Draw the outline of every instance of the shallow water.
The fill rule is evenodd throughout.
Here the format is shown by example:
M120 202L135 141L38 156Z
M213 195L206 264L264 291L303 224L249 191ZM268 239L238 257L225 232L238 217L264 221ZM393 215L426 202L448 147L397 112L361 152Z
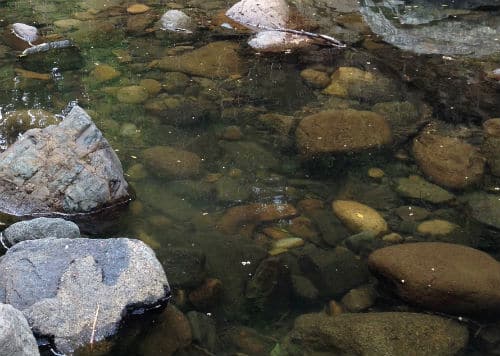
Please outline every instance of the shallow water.
M97 226L82 226L90 236L129 236L141 239L155 250L174 288L174 304L185 313L197 309L215 319L219 342L212 352L219 355L236 353L265 354L287 333L297 315L310 311L321 311L331 299L338 300L350 289L367 282L350 279L351 272L347 267L340 290L305 301L290 291L290 281L272 266L255 277L257 267L273 247L271 227L291 237L302 236L306 244L279 255L281 267L298 274L298 256L312 246L330 252L351 234L333 217L329 203L337 199L357 200L379 211L404 241L450 241L475 246L498 257L500 232L494 227L486 227L471 216L461 199L465 193L458 189L452 203L405 197L395 191L396 179L422 173L411 156L411 140L428 120L441 121L450 134L480 145L482 120L500 115L499 84L486 74L500 66L498 51L480 60L439 55L429 56L404 52L377 39L348 1L338 9L318 2L325 12L313 14L318 23L336 22L329 35L339 34L349 44L346 50L318 47L299 53L257 54L246 46L248 35L222 30L211 22L234 1L182 1L166 3L144 2L152 7L146 15L127 15L125 2L119 0L97 1L0 1L0 31L16 21L34 25L49 39L73 39L82 57L64 51L45 66L18 61L17 52L5 44L0 46L0 106L3 114L15 110L40 108L59 115L74 100L87 110L120 157L135 199L116 217ZM300 118L328 109L373 110L378 103L395 101L410 102L416 113L393 130L394 142L380 149L323 156L316 160L305 160L298 152L294 130ZM247 68L242 75L209 78L159 70L151 63L167 56L175 56L220 40L235 42ZM161 315L148 315L128 321L116 338L81 353L87 355L159 355L166 350L162 343L172 328L161 326ZM220 220L231 207L252 204L296 204L306 199L317 199L325 205L314 217L308 216L305 230L292 230L291 217L255 223L242 219L235 232L220 229ZM340 67L355 67L385 76L384 83L374 89L358 87L350 97L336 97L307 85L299 74L308 67L329 75ZM200 171L183 177L162 174L146 158L146 149L158 146L170 146L197 154L200 159ZM459 226L456 236L429 237L416 231L416 222L399 218L396 208L409 205L425 208L431 218L446 220ZM197 20L198 29L193 35L171 34L157 29L155 21L166 9L178 7ZM223 295L212 305L197 308L185 298L208 278L218 278L222 281ZM116 93L121 88L138 84L151 87L147 100L128 104ZM498 194L500 179L487 172L481 182L465 190ZM394 298L379 298L369 310L414 310L409 306ZM228 335L234 326L250 326L262 334L253 340ZM485 352L492 343L479 336L470 340L467 353ZM94 69L107 64L119 72L116 78L100 81ZM265 114L287 115L288 134L285 128L258 118ZM52 73L49 80L30 79L15 70L22 67L41 73ZM178 354L192 355L207 354L207 350L193 345ZM4 122L0 144L4 148L17 137L8 135ZM489 19L496 24L499 16L483 11L477 21ZM368 176L368 168L382 168L385 177ZM311 2L295 1L311 12ZM473 332L478 330L476 322L467 324ZM75 62L59 61L75 55ZM77 18L73 23L57 22ZM359 252L361 262L367 255ZM476 19L468 13L467 21ZM158 108L160 99L166 106Z

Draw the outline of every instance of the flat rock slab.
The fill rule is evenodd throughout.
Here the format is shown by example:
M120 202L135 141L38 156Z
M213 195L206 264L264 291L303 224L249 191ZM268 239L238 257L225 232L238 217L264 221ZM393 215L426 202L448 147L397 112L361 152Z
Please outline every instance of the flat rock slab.
M95 324L94 341L101 340L115 333L126 312L149 307L153 307L165 302L170 294L170 289L164 270L151 249L141 241L123 238L109 239L81 239L49 239L24 241L16 245L0 258L0 302L7 303L22 311L31 326L34 333L53 338L56 347L60 352L69 353L78 347L90 342L94 320Z
M25 132L22 138L14 143L4 152L0 154L0 212L18 216L38 214L65 213L70 214L92 212L128 199L127 186L120 161L109 144L84 110L78 106L74 106L70 112L59 125L51 125L42 129L32 129Z
M287 336L282 344L283 354L293 356L318 354L325 355L384 355L388 356L411 355L427 356L442 355L455 355L467 346L468 336L468 331L466 327L454 321L442 317L424 314L392 312L388 313L347 313L332 317L325 314L306 314L297 318L293 329Z
M397 245L383 248L375 251L369 256L368 265L371 271L384 283L403 299L413 304L426 308L446 313L475 315L482 316L500 313L500 263L484 252L462 245L446 243L431 243L423 242Z

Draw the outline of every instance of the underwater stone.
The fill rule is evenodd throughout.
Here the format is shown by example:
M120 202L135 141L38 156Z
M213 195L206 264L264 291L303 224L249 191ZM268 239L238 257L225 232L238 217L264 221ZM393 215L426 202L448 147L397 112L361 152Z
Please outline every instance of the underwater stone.
M183 12L179 10L169 10L163 14L160 20L160 25L162 30L177 32L192 33L195 28L194 24L191 18Z

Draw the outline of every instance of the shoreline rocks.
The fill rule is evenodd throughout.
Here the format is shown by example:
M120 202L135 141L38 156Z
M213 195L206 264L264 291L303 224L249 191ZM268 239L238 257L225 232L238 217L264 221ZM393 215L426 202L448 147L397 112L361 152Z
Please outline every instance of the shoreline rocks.
M62 238L23 241L11 248L0 260L0 302L7 303L22 311L34 332L39 335L53 337L55 346L59 352L70 353L75 349L88 343L94 328L92 322L99 311L95 326L94 340L99 341L115 333L122 319L127 313L163 305L169 299L170 289L164 270L152 250L141 241L123 238L103 239L70 239Z
M47 214L60 213L71 214L95 212L100 209L122 203L128 199L127 184L124 178L121 163L110 145L85 111L80 106L74 106L61 123L41 129L31 129L24 133L23 138L15 142L4 152L0 154L0 178L3 182L0 186L0 212L16 216L31 215L36 213Z
M0 355L27 356L38 356L39 355L38 345L25 317L20 311L9 305L4 304L0 304Z

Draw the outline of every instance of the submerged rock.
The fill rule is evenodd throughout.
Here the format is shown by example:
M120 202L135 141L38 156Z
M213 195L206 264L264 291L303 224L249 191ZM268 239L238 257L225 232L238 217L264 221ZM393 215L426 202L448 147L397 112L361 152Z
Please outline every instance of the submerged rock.
M485 134L485 138L481 148L482 153L484 154L486 158L491 171L493 175L500 177L500 118L487 120L483 125Z
M39 355L39 352L36 340L24 316L21 312L10 305L0 304L0 355L25 356L35 356Z
M65 213L69 214L94 212L98 210L128 200L127 184L124 178L121 163L110 145L85 111L76 105L58 126L54 125L41 129L31 129L24 134L23 138L15 142L4 152L0 154L0 179L4 182L0 186L0 211L13 215L28 215L36 213Z
M305 314L300 316L295 320L294 327L281 344L284 355L293 356L318 354L339 355L386 355L390 356L407 355L420 355L424 356L445 355L456 355L466 347L468 340L467 327L456 322L439 316L411 313L392 313L370 313L356 314L346 313L331 317L325 314Z
M46 218L42 217L26 221L21 221L10 226L2 232L4 238L11 246L22 241L41 239L47 239L68 238L72 239L80 237L80 231L78 226L73 222L58 218Z
M487 226L500 230L500 196L493 194L489 194L482 192L475 192L465 196L464 199L466 202L470 211L471 216L476 220L481 223Z
M181 72L192 75L210 78L226 78L232 75L242 75L245 71L245 66L237 51L239 44L232 42L220 41L210 43L196 50L177 56L163 58L156 64L159 68L165 71L177 72Z
M412 175L407 178L401 178L397 179L397 183L396 190L400 195L404 197L426 201L437 204L447 202L454 199L454 195L440 187L429 182L417 175Z
M300 123L296 131L296 136L298 148L301 154L308 157L320 154L337 153L343 153L353 151L359 151L372 148L378 148L391 142L392 138L390 126L386 120L381 116L375 113L367 111L350 110L337 110L325 111L305 117Z
M198 175L200 171L201 160L199 156L194 153L167 146L157 146L146 149L143 153L145 166L152 172L161 177L171 177L175 178L190 177Z
M333 213L352 231L356 233L364 231L369 231L378 236L379 236L388 231L388 226L384 218L374 209L368 206L355 201L337 200L332 203Z
M179 10L169 10L163 14L160 20L160 25L161 29L167 31L180 32L191 33L195 30L195 26L193 20L187 15L183 12Z
M482 178L484 173L485 159L476 148L465 142L457 138L447 137L429 132L425 131L415 139L413 145L413 153L420 168L425 174L425 175L438 184L446 187L458 189L464 188L472 184L476 183Z
M10 111L2 115L1 122L2 126L2 130L6 134L8 143L13 143L17 139L19 135L32 128L42 128L59 123L60 119L55 115L42 109L30 109L26 110L22 110Z
M414 243L391 246L377 250L370 255L368 262L370 270L387 286L404 300L422 307L442 312L456 314L480 315L484 316L500 313L500 291L497 286L500 285L500 263L484 252L462 245L435 242L437 243Z
M129 312L135 311L165 303L171 291L164 271L151 249L139 240L117 238L115 239L49 239L24 241L11 248L0 260L0 301L9 304L23 312L34 332L42 336L52 337L57 350L64 353L70 353L78 347L89 343L93 334L95 342L101 340L115 333L123 317ZM95 332L92 324L95 319Z

